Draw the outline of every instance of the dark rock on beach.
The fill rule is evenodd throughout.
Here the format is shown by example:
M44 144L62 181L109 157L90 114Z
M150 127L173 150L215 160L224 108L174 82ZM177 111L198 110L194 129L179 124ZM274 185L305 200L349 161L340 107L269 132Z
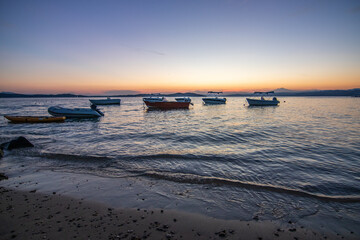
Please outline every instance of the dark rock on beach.
M12 140L9 142L3 143L0 145L2 149L10 150L19 148L34 147L34 145L24 137L21 136L16 139Z
M1 173L0 174L0 181L3 180L9 179L8 178L5 174Z

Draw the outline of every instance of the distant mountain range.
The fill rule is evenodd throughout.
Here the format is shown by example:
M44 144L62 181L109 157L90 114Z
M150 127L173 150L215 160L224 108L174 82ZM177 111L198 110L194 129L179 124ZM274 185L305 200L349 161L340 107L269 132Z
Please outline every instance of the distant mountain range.
M279 88L274 90L277 96L360 96L360 88L357 88L345 90L317 90L299 91L291 90L283 88ZM104 95L79 95L67 93L63 94L21 94L9 92L0 92L0 98L63 98L86 97L104 97ZM201 97L206 95L202 94L188 92L186 93L182 93L162 94L162 96L171 97L180 97L184 96L193 97ZM246 92L236 92L226 93L225 91L224 96L250 96L254 93ZM144 97L152 95L150 94L129 94L125 95L112 95L109 97Z
M292 90L285 91L281 91L277 92L275 89L275 91L278 96L355 96L360 95L360 88L353 88L355 89L341 90L319 90L299 91L290 91Z
M301 91L291 90L283 88L274 89L275 95L280 96L359 96L360 94L360 88L357 88L345 90L315 90ZM248 96L253 94L251 93L235 93L237 94L232 94L226 96Z
M62 94L21 94L9 92L1 92L0 94L0 98L63 98L82 97L87 97L84 95L77 95L68 93Z

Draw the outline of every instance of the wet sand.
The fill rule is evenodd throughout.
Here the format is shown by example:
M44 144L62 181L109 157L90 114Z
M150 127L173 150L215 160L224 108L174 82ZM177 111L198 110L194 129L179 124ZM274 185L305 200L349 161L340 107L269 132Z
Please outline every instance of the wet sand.
M55 192L49 195L38 193L34 190L30 191L19 191L0 187L0 239L344 239L356 239L356 236L326 235L317 233L291 222L285 224L269 221L251 221L225 220L217 219L200 215L171 210L153 209L115 209L96 203L59 195Z

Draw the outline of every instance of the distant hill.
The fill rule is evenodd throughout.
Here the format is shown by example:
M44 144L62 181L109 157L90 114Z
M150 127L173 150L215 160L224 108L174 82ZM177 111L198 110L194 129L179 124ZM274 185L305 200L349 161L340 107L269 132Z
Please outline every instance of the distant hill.
M292 93L297 91L293 90L292 90L284 88L277 88L279 89L275 89L274 92L279 93Z
M82 95L68 94L69 93L62 94L21 94L9 92L1 92L0 94L0 98L64 98L83 97L87 97Z
M240 92L238 93L231 93L229 94L225 93L221 96L231 97L235 97L248 96L252 95L252 93L248 92Z
M305 91L301 91L281 92L276 92L276 95L281 96L352 96L359 95L360 93L360 88L353 88L355 89L343 90L317 90Z
M191 93L189 92L187 93L179 93L169 94L165 96L172 97L201 97L205 95L195 93Z
M360 95L360 88L356 88L347 90L319 90L301 91L291 90L283 88L274 89L275 95L280 96L353 96ZM240 92L238 93L224 95L227 96L250 96L254 94L249 92L248 93L244 92Z

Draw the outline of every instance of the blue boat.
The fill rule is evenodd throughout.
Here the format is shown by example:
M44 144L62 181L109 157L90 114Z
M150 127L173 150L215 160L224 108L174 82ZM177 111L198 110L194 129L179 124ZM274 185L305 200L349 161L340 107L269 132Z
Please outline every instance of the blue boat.
M92 105L91 108L72 108L74 109L69 108L65 108L57 106L49 107L48 110L49 114L53 115L54 116L64 116L67 118L96 118L104 116L104 114L95 106L97 105Z
M121 99L112 99L108 97L107 99L89 99L89 100L92 104L99 105L120 105L121 101Z

